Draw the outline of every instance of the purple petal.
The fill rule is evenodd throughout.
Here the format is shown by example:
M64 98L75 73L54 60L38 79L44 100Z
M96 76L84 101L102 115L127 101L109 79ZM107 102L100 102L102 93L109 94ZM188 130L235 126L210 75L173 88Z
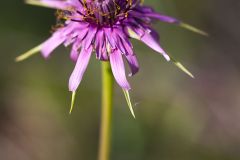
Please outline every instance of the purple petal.
M110 61L113 74L117 82L122 88L126 90L130 90L130 86L126 78L124 63L122 58L122 54L118 50L114 50L110 55Z
M100 31L99 29L96 35L95 43L96 51L96 57L97 59L105 61L109 59L108 58L106 48L106 44L104 32L101 28Z
M74 61L77 61L79 53L79 51L82 45L82 40L86 35L88 31L89 30L85 28L77 32L77 36L74 40L75 42L73 44L72 49L70 54L70 58Z
M151 12L153 13L148 13L143 15L150 17L151 18L157 19L163 22L170 23L172 23L177 24L181 22L177 19L173 17L165 15L159 13Z
M78 57L79 53L78 55L79 50L78 52L79 47L78 49L78 44L76 43L74 43L72 47L71 54L70 52L70 57L73 61L77 61Z
M110 53L111 48L109 43L107 39L106 40L106 36L104 40L104 46L103 44L101 55L100 60L107 61L109 61L109 57L108 53Z
M64 43L65 48L66 47L76 41L82 40L86 35L88 31L88 24L86 23L74 23L68 26L68 28L70 28L68 32L66 30L65 32L65 36L66 34L67 38ZM69 34L70 33L72 34Z
M122 47L124 51L123 53L125 53L125 55L130 55L128 54L132 55L134 54L133 51L133 47L131 43L125 33L124 30L120 29L118 29L116 33L118 37L120 45L122 45Z
M76 35L77 35L76 40L80 47L80 42L81 44L84 38L85 38L88 33L89 29L88 31L88 28L86 28L79 30L75 31Z
M134 38L139 39L139 37L142 37L145 33L145 29L138 23L133 19L130 20L132 21L128 23L130 24L126 24L126 27L124 29L125 33L131 37ZM129 32L130 31L132 31L132 33L135 33L135 36L133 37L132 36Z
M82 46L86 49L88 49L90 46L95 36L97 31L97 27L93 26L90 26L87 34L83 41L83 42Z
M84 3L81 3L81 0L70 0L69 3L70 3L74 6L76 6L80 8L83 8L85 6L81 5Z
M168 23L175 23L177 24L181 22L177 19L173 17L165 15L164 14L155 12L151 7L146 7L142 6L140 7L136 7L135 10L134 10L131 12L129 13L132 14L135 16L140 17L147 17L160 20L160 21Z
M70 77L69 82L69 90L73 92L75 92L77 89L82 79L83 75L85 72L91 56L92 51L92 47L87 48L89 49L84 49L84 48L82 49L77 61L76 65Z
M134 75L139 71L139 66L136 55L127 55L126 58L131 70L131 74L130 72L129 76L133 76Z
M125 35L124 31L118 28L107 28L106 30L105 28L105 33L107 38L113 49L117 48L118 49L124 54L126 54L124 55L133 54L132 48L131 47L131 43L125 39L127 39L126 37L124 40L124 33Z
M148 46L154 50L160 53L164 56L167 61L170 61L170 57L167 54L161 47L159 44L158 40L159 38L160 37L156 36L156 32L151 32L154 30L145 27L144 30L144 34L142 35L140 31L142 30L143 32L143 26L139 26L138 28L134 27L135 28L131 27L126 27L125 29L128 34L131 38L134 38L140 40Z
M114 33L113 28L104 28L104 32L109 43L113 49L115 49L117 45L116 43L116 39L113 38L115 38L112 33Z
M138 6L134 9L137 11L143 13L150 13L154 12L153 8L146 6Z
M59 33L61 32L56 32L58 33L54 33L48 40L43 43L42 47L41 52L43 56L43 57L48 58L54 49L56 48L65 41L66 38Z
M162 54L167 61L170 61L170 58L167 53L163 50L159 44L157 39L155 39L155 35L154 37L151 33L150 34L147 30L143 36L142 36L140 40L150 47L151 48L156 51Z
M43 56L46 58L48 58L54 49L56 49L56 48L70 37L72 36L71 34L76 27L77 27L76 23L69 23L68 26L65 27L57 30L48 40L43 43L41 51Z
M150 16L149 17L157 19L163 22L169 23L173 23L177 24L181 22L177 19L176 18L165 15L158 13L149 13L147 14L146 15L146 16Z

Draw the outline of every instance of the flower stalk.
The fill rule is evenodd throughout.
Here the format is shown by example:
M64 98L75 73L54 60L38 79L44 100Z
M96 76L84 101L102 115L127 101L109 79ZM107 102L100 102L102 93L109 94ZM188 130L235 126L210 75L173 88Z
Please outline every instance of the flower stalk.
M112 118L112 114L113 94L113 78L110 63L108 62L102 62L102 104L101 119L100 134L99 151L98 160L109 160L110 155L111 137L111 132Z

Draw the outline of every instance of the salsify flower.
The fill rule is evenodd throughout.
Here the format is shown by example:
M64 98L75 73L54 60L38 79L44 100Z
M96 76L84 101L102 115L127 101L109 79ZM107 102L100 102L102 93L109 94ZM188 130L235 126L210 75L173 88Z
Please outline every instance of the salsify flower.
M76 65L69 79L69 90L73 93L71 111L76 91L81 81L90 59L91 55L95 52L97 59L101 61L110 61L112 72L115 79L119 85L123 90L132 113L134 115L128 92L131 88L125 72L124 59L128 62L131 72L128 76L132 76L139 71L139 65L131 43L130 38L136 39L142 42L160 54L168 61L172 60L177 66L192 77L192 74L185 69L180 63L176 61L166 53L159 43L159 37L157 33L151 26L153 20L157 20L181 26L201 34L207 34L204 32L199 30L176 19L156 12L152 8L142 5L142 0L26 0L26 3L36 5L57 9L56 15L57 17L57 23L55 30L50 38L38 46L25 53L17 58L17 62L23 60L40 51L43 57L48 58L56 47L62 44L72 47L70 57L76 64Z

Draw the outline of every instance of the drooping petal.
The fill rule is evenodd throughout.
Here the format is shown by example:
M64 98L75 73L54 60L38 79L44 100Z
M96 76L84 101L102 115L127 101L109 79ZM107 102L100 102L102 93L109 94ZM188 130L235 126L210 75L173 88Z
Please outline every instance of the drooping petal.
M106 38L111 46L112 49L115 49L117 46L116 39L113 35L114 31L113 32L113 28L104 28L104 32L106 36Z
M157 19L163 22L170 23L172 23L177 24L181 22L177 19L173 17L165 15L158 13L153 13L155 12L151 13L148 13L144 15L152 18Z
M88 49L89 48L91 44L94 39L97 32L97 27L93 26L89 26L88 32L86 36L83 40L82 45L85 49Z
M130 72L129 76L132 76L136 74L139 70L139 66L136 55L126 55L126 58L131 70L131 74Z
M107 52L106 47L103 47L100 58L98 58L102 61L108 61L109 59L108 53ZM106 45L105 43L104 46Z
M162 54L163 54L164 57L168 60L170 60L169 56L168 56L159 44L157 40L150 34L152 33L146 32L145 33L143 36L142 38L141 36L141 41L145 43L147 45L154 50Z
M78 55L79 51L77 50L79 50L78 45L78 43L74 43L72 47L71 54L70 52L70 57L73 61L77 61L78 57L79 53Z
M66 38L65 36L62 36L60 32L58 32L54 34L53 33L52 37L51 37L46 41L43 43L41 50L43 57L48 58L54 49L56 49L59 45L63 43Z
M129 20L125 25L124 29L125 33L131 37L131 38L140 39L140 37L141 37L145 34L145 30L135 19L131 18L129 18Z
M64 42L63 44L65 47L69 47L68 46L76 41L76 37L70 36L71 37L67 37L67 38Z
M105 27L104 32L109 43L113 49L117 48L118 49L124 54L126 55L131 54L133 54L132 47L130 42L125 35L124 30L119 28L120 27L117 27L113 28L106 28Z
M72 22L73 23L69 23L66 27L58 29L57 31L53 33L53 34L48 40L44 42L41 49L42 55L46 58L48 58L54 49L55 49L64 42L69 40L69 38L73 38L74 35L76 35L71 33L78 27L77 24Z
M70 57L73 61L77 61L79 53L79 51L82 46L82 40L86 35L88 31L88 29L86 28L84 28L75 32L77 35L74 40L74 42L72 46L72 51L71 49Z
M104 42L105 36L104 37L104 32L101 28L100 31L99 29L96 35L95 43L97 52L99 52L99 49L100 51L102 47Z
M95 42L96 53L96 57L97 59L105 61L108 60L106 45L106 40L104 32L102 29L99 29L96 35Z
M145 14L145 15L150 17L153 18L157 19L163 22L175 24L186 29L196 33L200 34L204 36L208 36L208 33L191 25L183 22L175 18L165 15L158 13L147 13L149 14Z
M129 39L124 32L124 30L122 29L117 29L116 32L117 35L119 40L120 46L121 44L124 51L123 53L125 53L125 55L131 55L135 54L133 52L133 47L130 41L129 40Z
M151 48L156 51L162 54L167 61L170 61L170 57L168 55L162 48L159 44L154 38L151 34L147 33L141 38L142 43L143 42Z
M24 60L34 54L40 51L41 51L42 55L46 58L50 55L52 51L65 41L67 34L68 34L74 29L75 25L71 24L69 24L69 26L63 29L60 29L53 34L50 38L41 44L34 48L21 55L16 58L16 61L20 61Z
M170 61L170 57L168 55L162 48L159 44L158 40L156 39L154 35L152 35L150 30L146 30L144 35L141 37L135 32L130 28L128 28L128 32L130 36L130 37L140 40L148 46L154 50L162 54L167 61Z
M88 28L84 28L80 30L79 29L74 32L75 33L71 35L75 38L73 38L73 42L72 42L73 44L72 51L76 50L75 51L79 50L82 45L82 41L84 37L85 37L88 32ZM74 55L74 52L70 54L71 59L74 60L76 57L76 55ZM65 42L66 43L68 40L65 41Z
M124 43L120 37L121 36L119 36L115 34L114 36L116 40L115 43L116 41L116 45L117 47L121 52L122 53L126 55L128 55L129 54L127 49L126 48L127 44L124 44Z
M73 92L75 92L77 89L82 79L83 75L85 72L91 56L92 51L92 47L90 47L87 49L82 48L81 52L79 56L75 67L70 77L69 82L69 90Z
M151 34L151 35L153 38L154 39L158 42L160 41L160 36L157 31L151 28L148 28L148 29Z
M105 38L102 40L104 41L103 46L101 52L100 60L107 61L109 61L109 53L111 53L111 48L109 43L105 35Z
M138 6L129 13L130 14L134 17L139 17L139 19L146 20L146 17L149 17L151 19L156 19L161 21L164 22L178 25L179 26L191 31L202 35L204 36L208 36L208 33L204 31L186 23L182 22L182 21L170 16L160 13L155 12L151 7L142 6Z
M123 60L122 55L118 50L114 50L110 55L110 62L113 74L118 84L125 90L130 90L130 86L128 82L126 77L124 64Z
M108 53L110 53L111 47L110 49L110 45L107 40L106 37L103 39L102 38L103 44L103 45L101 49L100 48L101 52L99 52L99 54L97 58L103 61L109 61L109 58Z

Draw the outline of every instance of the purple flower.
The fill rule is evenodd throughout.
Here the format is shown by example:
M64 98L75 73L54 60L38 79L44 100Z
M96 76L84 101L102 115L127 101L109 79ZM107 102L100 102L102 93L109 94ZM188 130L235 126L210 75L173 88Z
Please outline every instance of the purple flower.
M124 62L124 58L128 63L131 70L130 77L139 71L139 65L131 43L130 38L138 39L151 48L162 55L168 61L173 60L164 50L159 43L159 38L157 33L151 26L153 20L157 20L178 25L203 34L205 33L174 18L155 12L151 7L143 6L140 0L27 0L26 3L31 4L38 5L57 9L57 19L58 23L54 32L51 37L40 45L22 55L17 57L17 61L20 61L39 51L41 52L43 57L48 58L56 47L62 44L72 47L70 55L71 59L77 63L69 79L69 90L74 93L77 89L81 81L90 59L91 56L95 51L97 60L106 61L110 61L112 72L118 84L125 92L131 89L130 85L126 77ZM174 61L176 65L190 74L179 62Z

